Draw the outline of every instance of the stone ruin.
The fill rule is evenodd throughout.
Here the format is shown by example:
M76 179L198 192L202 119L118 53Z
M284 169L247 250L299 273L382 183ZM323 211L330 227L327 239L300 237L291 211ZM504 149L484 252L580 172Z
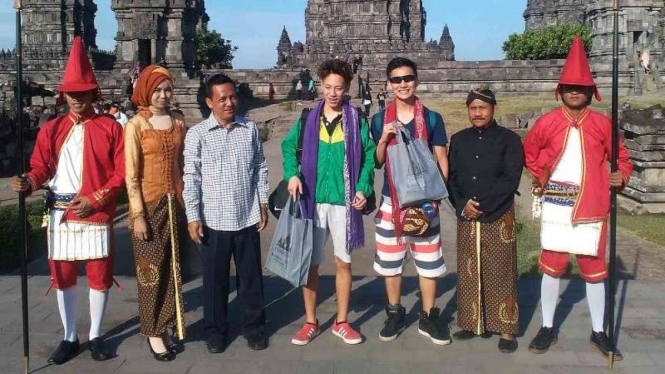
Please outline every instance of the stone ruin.
M634 213L665 213L665 107L658 105L649 108L638 110L624 109L621 122L621 127L624 132L624 144L630 152L630 156L634 166L633 174L629 185L624 191L620 202L622 207Z
M298 42L292 44L285 28L278 44L278 58L276 66L280 68L314 68L327 58L340 57L360 62L363 67L372 68L385 65L391 58L401 55L407 55L423 67L435 67L439 61L454 61L454 45L448 26L444 28L440 41L426 41L425 34L427 16L422 0L309 0L305 13L306 39L305 44Z
M664 92L665 68L661 69L661 65L665 67L665 0L622 0L619 17L620 47L620 81L622 87L627 87L630 94L655 94ZM596 75L596 81L602 86L610 86L612 78L613 12L614 1L610 0L528 0L527 7L524 16L527 30L535 30L547 27L569 24L587 25L591 30L592 47L589 56L592 69ZM650 72L646 72L640 64L639 55L645 53L650 56Z

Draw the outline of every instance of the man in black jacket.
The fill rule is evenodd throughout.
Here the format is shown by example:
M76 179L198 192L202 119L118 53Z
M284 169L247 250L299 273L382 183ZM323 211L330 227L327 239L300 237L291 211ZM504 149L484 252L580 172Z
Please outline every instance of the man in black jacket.
M452 336L459 340L469 340L478 335L488 338L493 333L500 333L499 350L508 353L513 352L518 348L515 336L518 332L517 262L514 205L514 196L519 186L523 164L523 154L519 135L498 125L494 118L496 99L492 90L481 88L470 92L466 102L472 126L454 135L451 140L449 157L450 163L450 191L458 219L457 239L458 255L458 325L462 329Z

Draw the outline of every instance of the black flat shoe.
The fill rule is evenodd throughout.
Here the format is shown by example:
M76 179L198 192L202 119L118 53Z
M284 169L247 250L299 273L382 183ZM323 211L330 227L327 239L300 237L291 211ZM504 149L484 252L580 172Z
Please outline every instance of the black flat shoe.
M167 344L166 346L169 351L175 354L179 354L185 351L185 347L181 342L174 340Z
M602 353L607 358L612 347L611 342L605 332L592 332L590 338L590 342L592 346ZM622 361L623 357L622 353L616 348L613 353L614 353L614 361Z
M268 338L264 335L266 334L260 334L252 335L248 337L247 338L248 346L250 349L258 351L267 349L268 345Z
M458 341L467 341L472 339L476 337L476 336L473 332L466 330L461 330L454 333L453 332L452 338Z
M224 352L227 346L226 337L220 334L213 334L206 340L206 346L209 353L214 354L220 353Z
M498 345L498 350L504 353L512 353L516 351L518 347L518 343L516 338L511 339L513 340L509 340L502 338L500 338Z
M167 348L168 349L164 352L160 353L156 353L150 343L150 339L148 338L147 340L150 350L153 355L154 359L161 362L168 362L172 361L176 358L176 354L171 351Z
M50 364L61 365L67 362L77 355L78 351L79 353L80 346L78 338L74 342L70 342L65 340L61 341L56 349L47 361Z
M487 339L491 338L493 334L490 332L485 332L480 335L477 335L473 332L466 330L462 330L455 332L452 336L455 340L462 341L467 341L472 339L478 336L484 339Z
M93 360L98 361L103 361L111 359L112 355L104 345L103 341L101 337L97 337L89 342L89 349L91 353Z

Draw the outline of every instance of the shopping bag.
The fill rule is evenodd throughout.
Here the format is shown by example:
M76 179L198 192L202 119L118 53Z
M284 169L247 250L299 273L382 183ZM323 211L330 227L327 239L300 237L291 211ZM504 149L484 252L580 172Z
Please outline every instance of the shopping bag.
M274 237L271 243L266 262L266 269L278 276L286 280L296 287L306 285L310 266L313 248L313 230L314 224L312 220L303 218L299 196L295 204L290 198L286 203L278 222Z
M417 206L426 201L438 201L448 197L448 192L440 172L434 160L427 144L423 138L414 139L404 127L400 126L396 135L397 143L388 147L388 153L392 177L399 202L400 209L408 207Z

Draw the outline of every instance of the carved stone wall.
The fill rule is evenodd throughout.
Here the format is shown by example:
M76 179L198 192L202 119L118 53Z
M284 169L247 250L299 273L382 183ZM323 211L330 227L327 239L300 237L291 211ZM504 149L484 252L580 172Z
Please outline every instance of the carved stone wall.
M290 60L291 64L278 64L278 66L312 68L329 58L340 57L349 59L362 59L363 67L371 68L382 65L395 56L407 54L421 66L435 66L440 61L454 59L454 45L451 40L443 47L435 41L427 42L425 38L426 13L421 0L309 0L305 13L306 40L304 44L294 43L288 58L280 54L280 61Z

